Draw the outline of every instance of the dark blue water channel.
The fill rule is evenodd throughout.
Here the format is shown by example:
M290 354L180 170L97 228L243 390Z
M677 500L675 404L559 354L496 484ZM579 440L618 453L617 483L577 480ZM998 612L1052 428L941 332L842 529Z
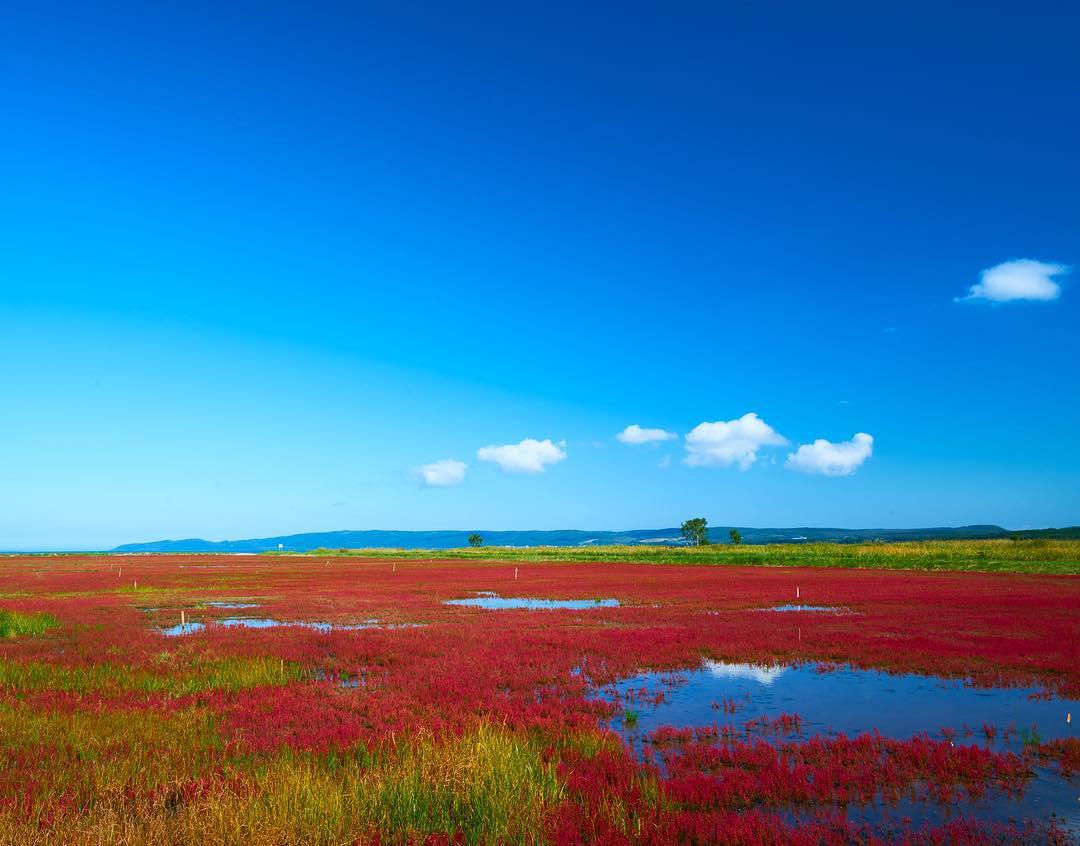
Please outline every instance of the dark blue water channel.
M662 726L686 727L727 726L740 729L750 720L796 714L802 719L800 731L782 736L784 740L798 741L817 734L850 736L874 731L902 741L922 733L959 744L974 744L1002 751L1021 752L1026 741L1074 738L1080 735L1080 701L1042 696L1040 691L1028 688L977 688L956 680L846 668L829 671L815 665L764 667L745 664L705 661L699 669L675 673L647 672L625 680L605 690L605 694L637 717L627 721L621 713L610 723L640 752L649 733ZM1080 841L1080 778L1064 779L1055 765L1035 767L1035 776L1019 800L990 790L984 798L950 809L907 800L890 808L883 805L848 809L849 817L877 822L904 817L935 824L959 812L986 820L1054 820ZM984 723L997 729L995 738L989 740L983 730ZM652 698L662 691L665 699L657 705Z

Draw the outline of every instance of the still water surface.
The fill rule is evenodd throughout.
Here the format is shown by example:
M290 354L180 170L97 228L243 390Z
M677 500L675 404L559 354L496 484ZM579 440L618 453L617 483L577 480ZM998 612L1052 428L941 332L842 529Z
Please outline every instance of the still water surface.
M801 718L801 729L783 738L796 741L818 734L851 736L873 731L902 741L922 733L959 744L975 744L1003 751L1022 752L1025 741L1038 737L1042 741L1079 737L1080 701L1040 696L1040 691L1028 688L976 688L957 680L847 668L830 671L813 664L769 667L706 660L699 669L675 673L643 673L608 688L604 693L635 713L637 719L628 723L617 715L610 724L640 751L648 734L660 727L730 726L740 730L748 720L796 714ZM1037 768L1022 797L1016 800L991 790L984 799L952 809L936 809L914 802L849 809L849 817L876 821L907 816L917 821L939 822L958 811L989 820L1054 819L1075 837L1080 838L1080 778L1064 779L1055 765ZM992 741L983 731L984 724L998 729ZM662 702L653 701L657 692L665 694Z

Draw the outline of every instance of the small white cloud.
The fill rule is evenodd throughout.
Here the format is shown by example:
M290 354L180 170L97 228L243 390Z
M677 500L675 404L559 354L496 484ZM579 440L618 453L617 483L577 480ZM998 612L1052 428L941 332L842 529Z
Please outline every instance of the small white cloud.
M658 428L643 428L637 424L632 424L616 435L617 440L625 444L633 445L672 440L677 438L677 434Z
M803 444L794 452L788 455L785 467L793 470L830 476L850 476L872 455L874 438L870 435L861 432L854 435L851 441L835 443L822 439L817 439L811 444Z
M734 663L727 663L705 659L702 666L713 675L721 678L742 679L752 680L762 685L770 685L778 678L786 673L789 668L782 666L762 666L750 664Z
M530 438L526 438L517 444L497 445L486 446L478 450L477 457L481 460L496 463L503 471L515 473L539 473L544 471L546 465L556 463L566 459L565 440L557 444L548 439L542 441Z
M668 469L671 464L671 455L664 455L657 464L658 468L663 469Z
M988 302L1001 303L1020 300L1039 301L1053 301L1060 296L1061 287L1052 277L1070 273L1070 266L1053 263L1046 263L1029 259L1022 259L1004 262L980 272L980 282L971 286L966 296L955 299L959 302Z
M468 464L457 460L447 459L416 467L413 472L416 478L422 481L424 485L431 487L447 487L461 484L464 480Z
M744 471L756 461L759 449L766 446L783 446L789 442L756 414L752 412L730 421L703 422L686 435L687 455L683 462L691 466L729 466L736 463Z

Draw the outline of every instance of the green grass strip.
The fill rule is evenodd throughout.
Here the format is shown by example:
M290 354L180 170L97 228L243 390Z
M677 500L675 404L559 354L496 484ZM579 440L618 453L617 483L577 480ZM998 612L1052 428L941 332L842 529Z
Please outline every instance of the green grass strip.
M716 544L698 547L634 546L542 547L518 548L487 547L440 550L369 549L347 550L322 549L303 554L322 557L339 556L425 560L519 561L604 563L617 562L711 566L783 566L901 570L991 572L1066 575L1080 575L1080 541L1036 539L1021 540L934 541L889 543L728 544Z
M0 637L7 638L22 636L40 636L47 630L59 626L59 621L51 614L43 612L33 613L25 613L14 611L0 610Z

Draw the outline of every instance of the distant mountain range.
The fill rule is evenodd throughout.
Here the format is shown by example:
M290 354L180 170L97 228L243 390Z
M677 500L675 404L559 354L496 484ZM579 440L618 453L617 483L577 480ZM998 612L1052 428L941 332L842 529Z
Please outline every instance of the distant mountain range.
M125 544L115 548L113 552L196 552L251 553L278 551L303 552L321 548L338 549L380 548L443 549L466 547L471 531L407 531L361 530L307 533L275 537L228 541L209 541L197 538ZM777 543L895 541L1003 538L1018 534L1028 537L1080 538L1080 527L1014 532L995 525L909 529L852 529L801 527L791 528L759 528L737 527L745 544ZM682 543L679 528L669 528L620 531L543 530L509 531L477 531L484 537L484 545L509 547L660 544L675 545ZM729 527L710 527L710 539L716 543L729 543Z

